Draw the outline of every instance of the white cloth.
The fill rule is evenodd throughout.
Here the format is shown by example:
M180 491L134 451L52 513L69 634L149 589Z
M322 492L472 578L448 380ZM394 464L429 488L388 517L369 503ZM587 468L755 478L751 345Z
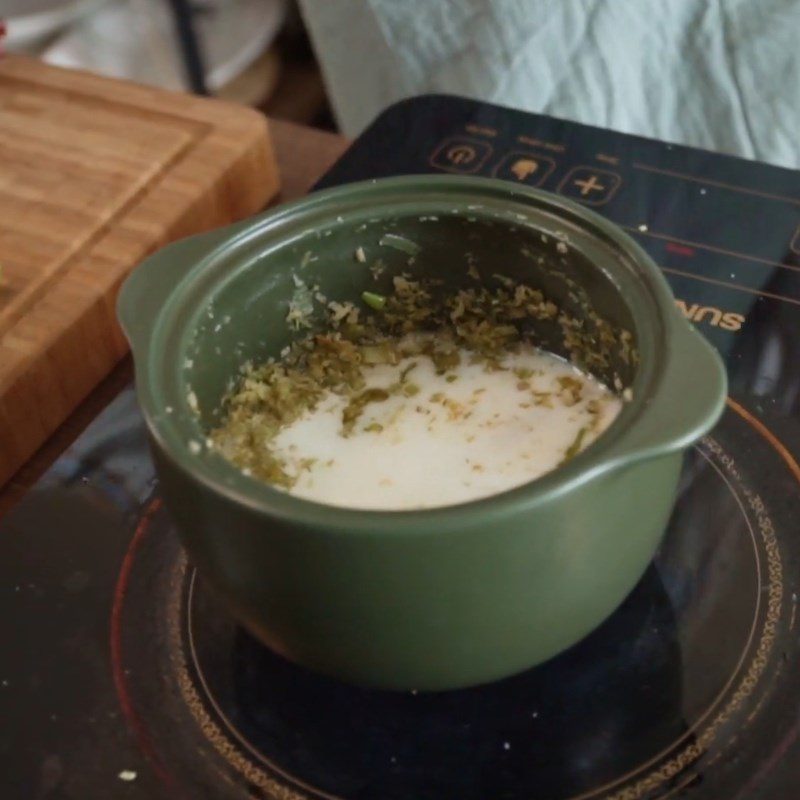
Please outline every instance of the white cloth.
M356 135L384 108L402 97L429 92L454 93L623 131L754 158L790 167L800 168L800 0L300 0L329 88L335 111L345 134Z

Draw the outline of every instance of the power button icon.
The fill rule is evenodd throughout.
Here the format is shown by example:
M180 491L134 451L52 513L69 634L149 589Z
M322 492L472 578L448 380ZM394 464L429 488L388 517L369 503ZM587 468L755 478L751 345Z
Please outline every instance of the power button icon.
M444 171L467 174L478 172L492 153L492 147L488 143L474 139L462 137L452 137L442 142L431 155L429 161L430 166Z

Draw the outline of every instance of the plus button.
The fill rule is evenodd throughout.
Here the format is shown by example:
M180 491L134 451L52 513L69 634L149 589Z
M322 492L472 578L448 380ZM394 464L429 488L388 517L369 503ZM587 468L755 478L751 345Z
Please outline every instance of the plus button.
M616 193L622 182L621 176L613 171L586 165L574 167L566 174L560 183L557 190L560 194L574 199L584 204L598 206L607 203Z
M604 191L606 187L600 183L595 175L590 175L588 179L576 180L573 183L580 188L580 194L584 197L595 191Z

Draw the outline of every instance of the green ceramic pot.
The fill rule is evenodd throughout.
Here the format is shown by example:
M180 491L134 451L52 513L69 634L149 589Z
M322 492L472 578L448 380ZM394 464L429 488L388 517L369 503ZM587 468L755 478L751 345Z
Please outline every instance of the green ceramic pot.
M247 221L170 245L144 262L123 285L118 312L133 350L139 401L149 429L162 492L194 564L245 627L273 649L303 666L355 683L395 689L441 690L488 682L524 670L571 646L602 622L634 587L654 554L670 514L684 450L712 427L723 409L727 381L718 355L677 311L667 282L646 254L615 225L562 197L482 178L413 176L354 184L320 192ZM601 316L633 333L641 357L638 367L621 367L634 395L609 430L581 455L537 481L487 499L433 510L387 512L340 509L300 500L245 476L202 444L221 398L241 363L277 354L292 338L284 321L297 274L333 299L355 299L382 286L353 254L358 246L387 263L387 274L405 269L435 275L454 287L465 283L465 255L469 250L482 274L501 273L543 288L557 302L578 308L575 289ZM386 232L402 235L421 247L411 268L406 252L379 243ZM567 255L555 248L556 233L569 239Z

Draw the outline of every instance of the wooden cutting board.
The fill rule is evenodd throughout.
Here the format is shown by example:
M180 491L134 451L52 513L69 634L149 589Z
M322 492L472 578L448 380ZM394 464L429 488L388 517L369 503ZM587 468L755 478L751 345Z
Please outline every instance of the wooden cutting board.
M54 68L27 58L0 58L0 482L1 486L128 351L115 318L115 296L124 277L149 253L173 239L231 222L259 211L278 190L278 176L265 118L253 110L218 101L167 92L70 70Z

